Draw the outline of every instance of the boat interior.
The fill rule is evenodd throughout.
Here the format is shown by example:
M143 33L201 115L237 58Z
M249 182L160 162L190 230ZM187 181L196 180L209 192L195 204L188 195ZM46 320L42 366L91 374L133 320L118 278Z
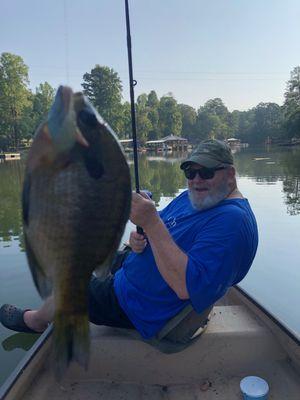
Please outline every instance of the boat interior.
M8 400L63 399L81 400L106 399L118 400L151 399L185 400L242 399L239 382L246 376L259 376L267 381L270 389L268 398L273 400L300 400L300 352L299 341L239 289L233 288L213 307L207 328L202 335L183 351L171 354L165 354L142 340L135 331L91 325L91 350L89 368L85 371L75 363L70 366L61 381L57 382L54 377L51 356L51 335L46 339L46 331L39 339L35 351L23 362L15 376L10 378L2 391L2 399Z

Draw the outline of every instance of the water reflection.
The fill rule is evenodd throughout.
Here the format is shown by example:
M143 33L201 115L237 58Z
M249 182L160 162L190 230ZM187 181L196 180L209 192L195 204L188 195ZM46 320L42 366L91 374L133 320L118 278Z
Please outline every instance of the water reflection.
M256 148L249 147L235 153L236 166L240 176L250 178L258 184L271 185L282 180L282 189L288 215L295 215L300 214L300 191L299 187L300 167L300 148L276 148L272 147ZM0 163L0 241L4 242L1 247L8 246L14 240L18 240L20 248L24 249L23 242L21 216L21 190L24 168L24 160L16 160L14 161ZM167 157L143 154L139 157L139 165L140 187L150 190L153 194L154 201L158 204L162 197L174 197L179 189L186 186L185 179L179 167L181 161L185 158L187 154L169 154ZM134 178L134 174L132 160L129 156L130 170ZM133 187L135 186L133 177Z
M300 167L300 148L288 148L266 147L254 149L247 148L235 155L237 169L240 176L244 176L249 177L255 180L257 184L272 185L279 181L282 181L282 189L284 197L284 202L287 207L287 213L290 215L295 215L300 214L300 191L299 187Z
M285 202L287 205L287 212L291 215L295 215L300 214L300 191L299 178L297 177L288 177L290 178L286 178L283 182L283 190L285 197Z
M186 183L185 177L179 167L180 159L179 157L175 158L167 157L165 158L152 156L142 155L139 159L139 165L140 187L142 189L146 189L151 191L153 195L153 200L158 204L162 196L167 197L174 197L178 191L179 188L185 187ZM131 172L131 176L134 176L133 164L130 165ZM133 181L133 189L135 186L134 179Z
M21 213L21 205L20 196L22 184L24 167L24 160L15 160L13 161L0 163L0 241L8 242L8 243L16 239L20 239L20 247L23 249Z
M32 347L35 342L40 336L40 334L24 333L16 333L14 334L9 336L4 340L3 340L1 344L4 351L12 351L19 348L20 349L27 351Z

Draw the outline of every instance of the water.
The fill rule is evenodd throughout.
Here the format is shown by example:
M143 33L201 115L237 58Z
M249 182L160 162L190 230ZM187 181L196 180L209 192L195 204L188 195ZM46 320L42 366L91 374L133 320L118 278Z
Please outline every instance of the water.
M248 198L256 215L259 227L260 241L257 256L249 273L240 285L244 289L287 327L299 337L300 333L300 318L298 310L300 299L300 254L299 250L300 214L300 148L250 148L235 153L236 165L239 173L238 184L244 196ZM24 160L0 163L0 304L11 303L23 308L34 308L40 305L41 301L32 282L25 256L21 223L20 191L23 177ZM179 167L180 161L185 155L171 155L167 158L143 155L139 160L140 178L140 186L151 191L158 207L164 206L185 187L185 180ZM36 338L36 335L15 334L0 325L0 384L12 371ZM123 242L127 240L132 225L128 224ZM128 160L133 170L132 160Z

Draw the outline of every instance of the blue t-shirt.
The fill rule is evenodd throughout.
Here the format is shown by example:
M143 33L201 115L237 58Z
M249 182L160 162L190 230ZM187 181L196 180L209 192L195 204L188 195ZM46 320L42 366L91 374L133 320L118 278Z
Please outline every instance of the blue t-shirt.
M120 305L136 328L145 339L153 336L165 325L167 321L179 312L189 303L199 313L222 297L228 288L236 284L244 278L250 267L256 252L258 241L258 235L256 221L247 199L232 199L224 200L214 207L203 211L198 211L193 208L188 197L188 192L184 191L159 213L173 239L180 249L186 253L188 257L186 276L187 289L190 297L188 300L181 300L165 281L158 269L149 243L143 252L138 254L131 252L124 262L122 267L115 275L114 287Z

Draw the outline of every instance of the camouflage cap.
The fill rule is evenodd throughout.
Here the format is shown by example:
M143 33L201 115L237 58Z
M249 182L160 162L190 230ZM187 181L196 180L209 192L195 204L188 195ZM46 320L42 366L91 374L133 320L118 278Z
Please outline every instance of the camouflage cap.
M221 164L233 164L234 162L232 153L230 147L224 142L219 140L211 139L201 142L197 147L183 163L182 161L180 168L183 169L187 168L191 163L196 163L208 168L213 168L218 166Z

